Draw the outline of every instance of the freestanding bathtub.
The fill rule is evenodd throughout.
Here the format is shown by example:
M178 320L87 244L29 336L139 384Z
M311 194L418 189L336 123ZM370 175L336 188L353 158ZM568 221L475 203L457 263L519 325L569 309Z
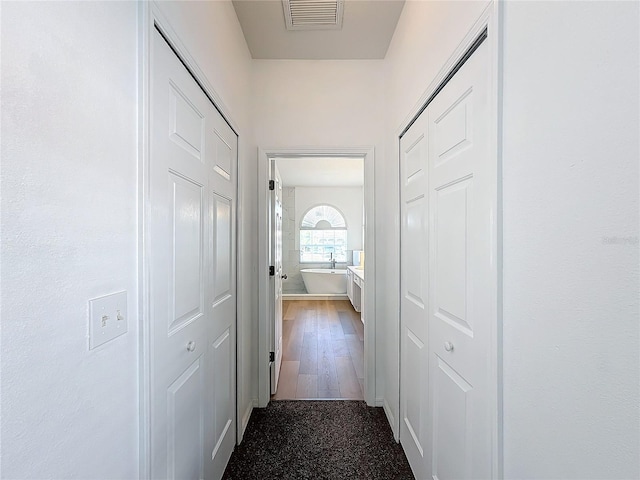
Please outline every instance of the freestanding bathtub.
M309 294L346 294L346 277L347 269L302 269L301 272L306 289Z

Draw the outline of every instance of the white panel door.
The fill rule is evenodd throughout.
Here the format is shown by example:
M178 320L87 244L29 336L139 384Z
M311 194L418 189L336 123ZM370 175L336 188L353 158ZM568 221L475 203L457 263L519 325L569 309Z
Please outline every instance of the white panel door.
M428 254L429 250L428 227L428 152L427 123L426 115L422 115L403 136L400 143L401 153L401 183L400 188L401 208L401 373L400 439L412 469L418 479L426 478L425 456L429 450L427 443L429 438L427 430L428 406L428 358L427 354L428 336Z
M495 228L496 182L497 176L495 159L491 154L489 97L490 87L490 68L489 47L485 41L472 55L428 107L429 164L430 298L429 338L430 390L431 474L434 479L445 480L480 478L492 478L492 414L495 383L492 379L492 326L495 322L495 248L492 241Z
M210 232L209 249L212 258L207 268L210 281L210 293L207 306L211 319L208 330L208 401L205 411L205 462L205 478L212 479L221 477L235 445L236 373L236 317L237 311L236 276L236 220L238 140L236 135L211 102L207 103L207 113L206 146L208 150L209 198L209 224Z
M274 180L274 189L271 193L270 218L271 228L271 252L270 250L271 261L270 265L273 265L275 273L272 280L274 305L273 312L274 312L273 323L272 348L274 355L274 360L271 364L271 393L276 394L282 360L282 281L283 277L282 262L282 182L275 160L270 160L271 175L270 178Z
M235 182L237 159L237 139L200 88L160 35L155 31L152 47L150 176L149 180L148 237L150 291L151 375L150 405L152 478L187 479L220 478L234 445L235 375Z

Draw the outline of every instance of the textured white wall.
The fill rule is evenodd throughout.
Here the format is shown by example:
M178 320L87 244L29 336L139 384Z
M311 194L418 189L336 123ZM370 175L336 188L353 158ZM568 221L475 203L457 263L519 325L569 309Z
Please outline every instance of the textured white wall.
M111 478L126 479L138 478L137 282L136 273L137 163L136 126L137 114L136 4L132 2L2 2L2 187L2 375L2 479L46 478L67 479ZM87 328L87 300L119 290L128 290L128 333L92 351L88 351Z
M137 3L130 2L2 2L2 346L2 478L82 478L133 479L139 475L138 428L137 207ZM162 11L212 84L239 130L241 192L239 215L242 294L238 335L244 368L238 375L243 388L239 400L246 411L256 394L252 378L254 366L256 289L253 254L255 250L255 144L252 140L250 106L251 61L231 2L162 2ZM128 292L129 332L91 352L87 350L87 299L124 289Z
M379 291L378 305L384 320L377 337L386 339L383 343L384 400L387 411L393 418L393 428L397 430L399 405L398 393L399 385L399 336L399 210L398 203L399 153L398 136L408 123L410 114L414 114L421 98L430 84L487 5L485 1L471 1L439 2L408 0L405 5L385 60L386 87L385 92L385 127L384 136L386 156L379 174L385 180L377 184L377 196L388 200L376 204L384 218L380 234L384 238L379 242L385 246L379 267L385 270L380 276L386 283Z
M238 226L239 254L238 287L239 302L238 317L238 350L240 354L238 365L238 381L242 387L238 400L241 421L252 405L253 399L257 397L257 360L254 355L257 350L257 198L256 194L257 178L256 145L253 139L251 112L251 58L232 4L229 0L213 1L162 1L157 4L220 98L227 114L238 130L239 138L239 183Z
M529 479L587 479L640 478L639 311L638 249L639 223L639 19L638 2L508 2L505 7L504 72L504 404L505 478Z

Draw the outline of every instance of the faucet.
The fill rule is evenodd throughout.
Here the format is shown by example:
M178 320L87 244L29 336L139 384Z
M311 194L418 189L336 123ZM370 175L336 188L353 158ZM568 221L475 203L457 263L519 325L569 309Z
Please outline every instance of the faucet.
M336 266L336 261L333 257L333 253L331 251L330 255L330 259L331 269L335 270Z

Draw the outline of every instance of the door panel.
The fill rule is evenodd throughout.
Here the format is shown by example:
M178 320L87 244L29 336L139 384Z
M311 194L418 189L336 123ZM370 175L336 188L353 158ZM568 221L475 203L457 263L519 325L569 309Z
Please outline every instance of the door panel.
M170 172L169 177L169 190L172 194L170 200L170 208L172 220L172 236L169 247L173 255L172 262L172 274L170 280L170 288L172 301L169 330L171 334L184 325L197 319L203 312L204 281L202 267L204 253L202 248L203 234L202 230L203 218L203 197L202 186Z
M495 217L497 167L491 152L489 95L490 58L487 44L481 44L461 68L443 88L401 139L401 420L401 441L416 477L449 480L492 477L493 439L492 418L494 381L491 370L493 352L492 329L496 319L495 308L496 254L492 239Z
M431 284L429 303L431 307L429 332L432 451L432 476L441 479L492 478L491 377L491 330L494 317L492 302L495 293L492 287L495 271L491 241L492 221L495 217L495 162L491 156L488 125L489 69L488 46L483 43L428 107L429 137L432 142L429 158L430 200L431 207L430 218L432 272L434 280Z
M225 330L222 335L213 342L212 349L212 365L215 375L213 379L214 383L214 396L215 400L211 406L214 420L214 437L215 445L212 451L211 458L214 459L220 448L224 443L228 433L233 423L232 415L234 406L232 393L233 389L232 379L233 381L232 363L229 361L232 356L233 347L230 342L231 338L231 334L229 330Z
M151 373L151 478L189 479L220 478L235 443L235 365L236 297L235 207L237 158L237 137L160 35L155 31L152 49L150 173L149 179L148 250L150 287Z
M213 418L207 419L206 437L205 478L220 478L232 453L235 443L235 423L236 393L235 379L236 363L235 349L236 343L236 311L237 305L236 278L236 233L237 161L238 153L237 136L211 103L207 104L207 119L212 119L205 133L207 151L212 154L207 157L210 189L211 235L211 292L208 304L212 321L208 333L210 354L213 361L209 363L209 378L213 379Z
M442 320L471 332L471 327L466 316L468 279L467 262L468 257L467 248L469 240L467 226L469 207L469 202L472 197L472 179L467 179L436 190L433 205L434 210L435 250L438 255L434 258L435 264L435 277L434 288L437 305L436 316Z
M179 479L195 479L202 478L202 468L203 440L202 423L203 415L200 394L203 390L203 375L200 357L168 388L167 402L168 406L167 419L169 448L168 469L169 477ZM193 445L194 437L197 443Z
M216 222L215 229L216 235L214 240L215 244L214 251L215 280L214 285L214 302L218 302L228 297L232 294L231 288L232 274L232 257L231 253L232 241L232 206L230 200L214 194L212 196L214 216Z
M429 452L428 446L427 415L428 360L426 347L428 340L427 310L428 300L428 196L426 192L428 176L428 150L426 118L420 117L401 139L401 213L402 217L401 244L401 409L400 439L416 478L425 478L426 473L424 455Z
M171 131L169 138L178 145L191 154L197 159L202 160L204 117L181 90L176 85L170 84L170 91Z
M432 377L433 381L432 387L434 403L433 442L433 466L434 478L445 479L460 479L473 478L472 472L467 469L471 466L465 460L468 456L469 447L467 426L469 422L469 393L473 388L437 355L435 359L437 367Z
M275 160L270 160L270 178L274 180L274 189L271 196L270 213L271 250L270 252L271 260L270 264L274 266L275 274L272 280L273 296L274 301L273 318L272 350L274 353L274 361L271 365L271 394L276 394L282 360L282 278L283 274L282 263L282 251L283 247L282 232L282 220L283 216L282 203L282 181Z

